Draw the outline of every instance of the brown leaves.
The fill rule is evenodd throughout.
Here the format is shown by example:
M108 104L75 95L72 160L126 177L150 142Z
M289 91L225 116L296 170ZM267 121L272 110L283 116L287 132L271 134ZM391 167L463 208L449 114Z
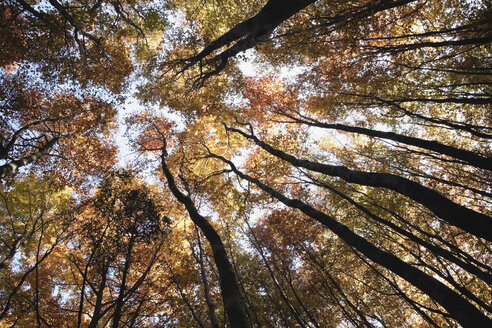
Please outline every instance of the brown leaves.
M25 22L22 16L15 8L5 4L0 4L0 49L3 49L0 53L0 67L3 67L7 72L16 70L17 63L21 60L26 48L26 38L22 30L25 24Z
M174 133L174 122L162 116L157 115L155 111L151 109L149 109L142 113L138 113L126 118L126 122L130 127L130 129L137 129L138 133L134 141L138 146L138 151L145 153L162 150L165 145L168 147L172 147L174 143L173 139Z
M299 109L304 103L299 97L295 89L285 85L285 82L280 79L272 77L264 77L266 78L254 79L248 79L246 82L246 87L243 92L243 96L248 100L248 118L260 122L266 122L270 120L285 120L282 114L291 112Z

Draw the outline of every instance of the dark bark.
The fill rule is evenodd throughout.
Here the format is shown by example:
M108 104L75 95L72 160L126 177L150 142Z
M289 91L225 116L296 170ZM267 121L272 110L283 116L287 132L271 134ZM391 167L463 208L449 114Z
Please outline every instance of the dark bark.
M119 287L119 292L118 297L115 304L115 310L113 316L113 321L112 328L118 328L121 317L124 301L126 289L126 282L130 267L131 261L131 256L134 244L135 239L135 235L132 234L130 238L124 266L122 273L122 278L121 283Z
M103 301L104 291L106 287L107 277L109 269L109 264L106 259L101 260L104 261L103 266L101 269L101 280L98 287L96 294L96 300L91 320L88 328L96 328L99 322L103 316L103 310L102 312L103 305Z
M429 117L416 113L411 112L399 104L403 101L397 100L392 100L382 99L382 98L363 95L353 95L358 97L367 98L372 98L377 101L384 104L394 108L402 112L406 115L412 117L420 119L427 122L448 127L454 129L465 131L477 137L488 139L492 139L492 134L480 131L483 130L489 131L491 127L477 126L467 123L452 121L448 120L439 118Z
M470 151L457 148L440 143L436 141L431 141L419 138L407 136L391 132L385 132L371 129L352 126L341 124L331 124L308 118L301 119L292 115L288 114L283 111L275 111L291 119L295 122L321 128L332 129L365 135L394 141L432 151L461 160L481 169L492 170L492 159L478 155ZM233 131L238 132L238 130L230 128Z
M457 257L449 251L443 248L437 246L420 238L412 233L402 228L395 224L376 215L363 206L358 203L351 198L325 183L313 179L313 183L329 190L343 199L344 199L358 209L367 216L375 221L380 223L390 228L394 231L414 242L425 247L426 248L437 256L440 256L445 259L460 266L462 268L475 275L488 284L492 286L492 275L479 269L479 268Z
M234 129L234 131L253 141L263 149L273 155L290 163L296 167L299 167L331 176L338 177L348 182L373 187L380 187L392 190L408 197L426 207L439 217L448 223L481 238L492 241L492 219L487 215L477 212L455 203L433 190L419 184L406 178L387 173L375 173L348 169L347 167L324 164L301 159L295 157L273 147L257 138L256 136L247 134L240 130Z
M269 273L272 280L281 298L284 302L296 321L300 327L307 327L305 320L301 316L298 310L294 306L287 296L275 275L269 263L263 250L263 247L257 238L251 227L247 221L246 222L250 231L249 239L251 243L256 249L260 255L266 268Z
M170 272L173 281L176 286L181 297L190 311L191 314L193 318L196 322L200 328L205 328L205 327L196 313L195 310L187 298L182 289L172 269L172 268L167 261L167 260L163 259Z
M38 256L34 265L23 274L19 281L8 295L9 296L5 295L5 299L6 301L1 313L0 314L0 321L4 319L8 314L11 308L12 301L17 294L19 290L23 285L26 280L31 273L38 269L38 267L53 251L60 241L62 236L63 232L59 235L58 235L55 241L45 252L40 258ZM42 235L39 237L42 238Z
M73 262L76 267L81 275L83 280L80 295L79 305L78 309L77 318L77 328L80 328L82 324L83 308L84 307L85 291L86 284L89 284L92 288L92 286L88 278L88 272L93 259L96 255L96 253L101 245L102 242L107 230L109 227L109 220L104 230L100 237L96 241L93 248L91 253L88 259L83 272L82 271L77 264L74 257Z
M37 160L46 154L50 149L59 139L59 137L55 137L42 146L38 151L17 160L15 160L7 164L0 166L0 180L4 178L8 175L19 169L19 168L27 165Z
M242 292L242 294L244 298L245 304L247 305L246 310L246 312L251 323L253 322L253 318L256 323L258 328L263 326L260 322L259 315L255 306L250 300L247 292L245 288L243 280L239 279L238 282ZM232 264L237 276L239 276L239 272L240 272L238 268L237 263L235 260L233 251L230 248L230 255ZM254 327L253 323L251 325Z
M301 248L303 253L307 254L312 263L308 262L308 264L319 272L322 277L330 295L346 317L346 318L356 326L363 325L370 328L374 328L374 326L367 320L366 316L350 299L345 293L342 288L339 284L326 268L322 264L310 250L308 250L306 246L300 243L298 248ZM345 307L345 304L348 304L349 308L357 314L360 319L361 323L357 322ZM340 294L341 300L337 297L336 293ZM323 278L324 275L328 278L329 282ZM362 299L363 305L366 305ZM301 251L298 251L301 255Z
M317 1L315 0L269 0L261 10L253 17L236 25L230 30L208 45L198 54L186 60L186 65L179 72L183 72L203 60L215 51L235 41L235 43L210 59L205 62L208 64L218 63L215 68L199 77L199 82L202 82L212 76L219 73L224 69L229 59L241 52L254 47L262 42L266 41L271 33L282 23L303 9ZM407 0L385 1L383 0L378 2L361 7L354 7L354 9L334 16L327 19L325 25L333 25L340 22L366 17L378 12L407 4L416 0Z
M408 297L398 285L393 281L387 277L382 273L373 265L367 261L364 257L357 253L355 254L369 267L379 276L387 282L398 294L401 297L426 321L433 326L437 328L441 328L435 323L435 321L431 318L420 308L421 304Z
M218 155L210 154L209 156L220 160L230 166L233 172L241 178L252 183L267 193L287 206L300 210L301 212L323 224L346 243L358 251L372 261L391 271L418 288L446 309L451 317L458 321L464 327L487 327L492 325L492 320L488 318L480 311L448 287L439 281L410 265L394 255L378 248L363 238L356 234L347 227L339 222L334 218L320 211L297 199L289 198L272 188L264 184L257 179L245 174L238 170L232 162Z
M186 207L191 219L200 229L209 243L211 247L216 265L219 273L220 283L224 306L226 312L232 328L249 328L250 326L241 297L239 287L231 264L227 256L225 248L219 235L210 223L202 216L199 213L190 197L182 193L177 187L174 178L167 165L166 160L167 153L164 146L161 158L162 162L162 168L168 182L168 185L175 198Z
M198 54L190 59L191 63L188 67L200 61L213 52L230 43L238 40L238 42L225 51L213 58L212 61L229 58L241 51L254 47L261 39L268 35L279 25L293 15L317 0L269 0L261 10L253 17L237 25L217 39L208 45ZM238 51L232 49L242 49Z
M466 104L487 105L492 104L492 98L488 97L489 98L481 97L466 98L452 97L445 98L404 98L391 100L396 103L413 102L421 102L426 103L424 102L435 103L449 103Z
M403 52L418 49L425 48L429 48L452 47L456 47L468 45L479 45L486 44L492 42L492 33L483 37L470 38L458 40L452 40L436 42L423 42L407 44L397 45L393 45L378 47L373 47L377 50L374 52L389 52L393 53L398 52Z
M455 245L443 238L438 234L438 230L434 230L436 233L430 233L426 231L419 226L412 223L406 220L402 217L393 211L377 203L372 199L370 198L366 200L369 204L378 208L389 214L404 225L413 229L419 233L425 236L431 240L435 240L450 250L451 254L455 254L457 258L462 258L464 262L476 267L485 272L490 276L492 273L492 268L474 258L473 256L467 253Z

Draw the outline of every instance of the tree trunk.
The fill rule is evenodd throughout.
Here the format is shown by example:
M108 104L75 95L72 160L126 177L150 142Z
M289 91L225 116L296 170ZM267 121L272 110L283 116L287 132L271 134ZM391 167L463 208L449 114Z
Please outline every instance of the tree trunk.
M55 137L48 142L41 148L36 152L17 160L15 160L10 163L0 166L0 180L22 167L27 165L37 160L46 154L49 150L59 139L59 137Z
M447 310L450 316L456 320L464 327L476 328L477 327L488 327L492 325L492 321L488 318L480 311L454 291L439 281L410 265L394 255L378 248L352 231L346 226L342 224L335 219L299 200L289 198L272 188L264 184L257 179L245 174L238 170L232 162L218 155L211 154L210 157L217 158L230 166L233 172L241 178L254 184L287 206L298 209L305 214L323 224L350 246L357 250L372 261L393 272L421 290Z
M168 182L168 185L175 198L186 207L191 219L200 229L211 246L217 268L219 273L220 283L225 311L232 328L249 328L250 326L241 297L239 287L231 264L227 256L225 248L219 235L210 223L202 216L198 212L191 199L180 191L177 187L173 176L166 163L165 148L161 157L162 161L162 168Z
M362 134L367 136L380 138L394 141L408 145L414 146L432 151L458 159L481 169L492 170L492 159L478 155L470 151L457 148L439 143L440 142L426 140L419 138L407 136L391 132L386 132L370 129L339 124L331 124L322 122L312 119L300 119L284 113L280 113L280 114L292 119L296 122L316 127L328 129L334 129L354 133ZM233 131L240 133L239 129L227 128Z
M292 164L292 165L331 176L338 177L348 182L373 187L380 187L392 190L404 195L428 208L436 215L450 224L460 228L478 237L480 237L492 242L492 219L487 215L477 212L455 203L433 190L419 184L406 178L387 173L376 173L361 171L351 170L343 166L338 166L319 163L306 160L302 160L281 151L260 140L255 135L249 135L239 130L233 129L247 138L253 140L256 144L269 153Z

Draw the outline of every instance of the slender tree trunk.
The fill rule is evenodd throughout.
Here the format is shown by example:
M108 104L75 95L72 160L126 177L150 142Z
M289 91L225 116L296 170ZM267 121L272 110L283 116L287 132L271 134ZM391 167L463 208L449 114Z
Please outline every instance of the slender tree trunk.
M124 303L124 299L126 290L126 282L130 267L131 261L131 256L136 236L132 234L130 238L127 252L124 266L122 274L122 278L121 283L119 289L119 294L115 304L115 310L113 316L113 321L112 328L119 328L119 322L121 318L122 311Z
M37 260L34 264L34 266L27 270L22 276L19 281L12 290L7 297L4 297L4 300L6 300L5 305L0 315L0 321L4 319L8 314L11 308L12 301L17 294L19 290L23 285L26 280L31 273L35 271L42 262L51 254L54 249L58 244L61 237L61 234L56 240L52 246L44 253L42 257L37 259Z
M434 124L446 126L455 129L465 131L477 137L488 139L492 139L492 134L482 132L481 130L489 131L491 129L488 127L480 126L476 126L471 124L460 122L452 121L444 119L429 117L416 113L411 112L402 106L400 106L398 100L389 100L371 96L363 95L352 95L365 98L371 98L376 100L379 102L395 108L404 113L405 115L423 120L424 121L434 123ZM458 74L460 72L452 71L452 73ZM467 72L467 74L474 74L471 72Z
M333 299L349 321L357 325L357 320L355 320L345 307L344 304L348 304L348 305L359 317L361 322L367 327L374 328L374 326L367 320L366 316L349 298L344 292L341 287L335 279L329 272L318 260L314 254L304 245L300 243L300 246L305 254L307 254L309 258L312 263L309 263L311 267L314 267L316 271L318 271L322 279L324 280L328 290ZM335 292L339 292L338 293L343 300L339 300ZM329 282L324 279L324 275L328 278ZM366 305L363 299L362 301L363 305ZM299 250L298 252L300 255L301 253ZM332 288L330 284L334 286Z
M391 132L386 132L341 124L331 124L322 122L312 119L300 119L288 114L279 113L294 120L295 122L321 128L332 129L365 135L394 141L432 151L458 159L481 169L492 170L492 159L478 155L470 151L457 148L439 143L440 142L426 140L419 138L407 136ZM229 130L241 133L240 129L228 128Z
M46 154L49 150L59 139L57 136L48 142L41 148L36 152L17 160L15 160L10 163L0 166L0 180L22 167L27 165L37 160Z
M246 221L251 234L250 241L256 249L260 255L266 268L269 273L272 280L281 298L284 302L289 310L292 314L300 327L307 327L304 319L303 319L286 294L284 293L283 288L280 284L267 259L263 250L262 246L258 240L255 234L252 230L248 222Z
M215 328L219 327L217 319L215 313L215 308L210 296L210 290L208 282L205 268L204 263L204 253L203 248L201 242L201 237L195 225L197 238L199 252L197 261L199 262L201 276L204 287L204 293L205 299L209 313L210 319L211 327Z
M329 190L343 199L344 199L370 218L377 222L381 223L392 229L394 231L414 242L425 247L437 256L437 255L457 265L481 279L488 284L492 286L492 275L483 271L474 265L463 260L454 255L453 253L444 248L439 247L422 239L410 232L389 221L382 218L376 215L363 206L358 203L351 198L325 183L319 181L315 181L314 184Z
M187 298L182 289L173 271L171 266L165 258L164 257L164 261L170 272L173 281L176 286L181 297L190 311L191 314L193 318L196 322L200 328L205 328L205 327L196 313L195 310Z
M109 269L109 263L104 263L101 272L101 281L99 285L97 292L95 306L94 304L94 309L90 323L88 328L96 328L99 322L102 317L102 313L103 301L104 291L106 287L107 277ZM102 261L108 261L103 259Z

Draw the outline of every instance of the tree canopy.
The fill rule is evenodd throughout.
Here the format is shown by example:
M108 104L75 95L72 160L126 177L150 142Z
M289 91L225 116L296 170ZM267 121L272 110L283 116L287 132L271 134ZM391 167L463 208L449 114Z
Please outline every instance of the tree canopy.
M0 327L288 327L487 327L492 325L492 9L489 1L427 0L286 1L198 0L4 0L0 6Z

